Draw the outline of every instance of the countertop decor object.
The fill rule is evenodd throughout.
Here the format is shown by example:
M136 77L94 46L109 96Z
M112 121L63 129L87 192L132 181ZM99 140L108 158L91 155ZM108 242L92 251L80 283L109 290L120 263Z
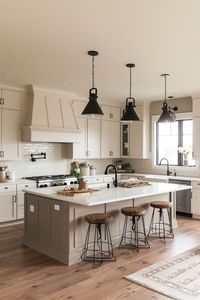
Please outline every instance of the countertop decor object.
M158 120L158 122L174 122L176 118L175 113L172 111L177 111L179 107L175 106L173 108L169 106L168 107L167 99L166 82L166 77L171 75L165 73L160 75L160 76L164 77L165 87L164 99L163 101L162 112ZM173 98L172 95L171 97Z
M120 121L120 122L129 123L133 122L134 121L138 121L140 120L137 114L134 109L136 107L135 104L135 100L132 96L131 91L132 93L132 74L131 72L133 67L135 67L135 64L131 63L126 64L126 65L130 70L130 92L129 97L126 98L126 105L124 110L123 111L123 115Z
M95 88L94 79L95 72L94 65L94 57L98 55L98 52L94 50L90 50L89 52L88 50L88 55L92 56L92 87L89 91L89 101L84 109L82 113L82 115L94 116L95 115L99 116L103 115L103 112L97 101L98 96L97 93L97 88Z

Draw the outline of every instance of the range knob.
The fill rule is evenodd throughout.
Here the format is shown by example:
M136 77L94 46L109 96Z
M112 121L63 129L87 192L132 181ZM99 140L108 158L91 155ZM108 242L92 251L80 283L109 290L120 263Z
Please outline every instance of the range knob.
M75 181L74 180L74 184L77 184L79 182Z
M67 185L67 182L64 182L64 185Z
M40 185L39 188L43 188L44 186L45 185Z
M70 181L70 184L74 184L74 182L72 181Z
M44 187L48 187L48 185L46 184L44 184Z
M57 186L57 183L53 183L52 186Z

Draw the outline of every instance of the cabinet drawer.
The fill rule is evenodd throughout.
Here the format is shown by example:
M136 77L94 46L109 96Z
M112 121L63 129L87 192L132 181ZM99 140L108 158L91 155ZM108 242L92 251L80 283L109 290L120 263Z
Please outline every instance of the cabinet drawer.
M27 188L36 188L36 183L34 182L29 183L17 184L17 190L20 191L21 191Z
M5 192L3 193L7 192L5 193L9 192L13 192L13 194L16 194L16 185L14 184L6 184L8 185L4 184L2 185L0 185L0 192Z
M192 188L200 189L200 181L194 181L190 184L192 184Z

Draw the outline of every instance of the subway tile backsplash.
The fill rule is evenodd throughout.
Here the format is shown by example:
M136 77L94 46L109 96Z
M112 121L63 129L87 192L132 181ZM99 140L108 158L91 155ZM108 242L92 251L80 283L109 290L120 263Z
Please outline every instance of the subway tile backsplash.
M22 143L20 146L21 155L21 159L16 161L2 161L0 164L5 165L11 170L15 170L16 178L31 176L45 175L64 174L70 174L71 164L72 160L66 158L66 150L67 144L51 143ZM88 163L95 166L98 174L104 173L105 168L108 164L112 163L112 159L95 159L91 160L87 160ZM39 159L34 162L31 161L31 153L40 153L42 152L46 152L46 159ZM86 160L77 160L81 162Z

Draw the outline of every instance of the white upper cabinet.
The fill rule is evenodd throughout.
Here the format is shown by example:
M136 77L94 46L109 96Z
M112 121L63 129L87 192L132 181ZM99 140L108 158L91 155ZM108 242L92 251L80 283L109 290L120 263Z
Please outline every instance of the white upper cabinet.
M100 148L100 140L101 136L100 135L101 131L100 120L92 119L88 119L88 139L87 154L88 158L99 158L101 157Z
M144 106L137 106L135 110L136 110L137 114L140 119L140 121L134 121L130 124L122 124L121 131L122 129L121 137L122 135L121 156L123 157L139 159L144 159L149 158L149 134L150 136L149 127L149 104L145 104Z
M4 108L6 109L10 109L21 110L21 92L19 91L4 89L2 89L1 92L1 102Z
M81 132L79 136L79 140L80 139L78 143L73 143L73 145L71 145L72 148L70 153L69 154L70 158L78 159L82 159L87 158L87 119L81 118L77 118L78 125Z
M19 145L21 137L20 131L21 133L21 91L10 90L6 89L2 89L1 92L0 118L0 160L14 160L20 158Z
M116 121L120 121L120 108L111 106L103 105L101 107L104 114L102 117L102 120L109 120Z
M120 156L120 122L110 121L106 121L102 120L101 133L101 150L102 158L119 158Z
M7 160L12 160L17 159L20 157L19 146L20 137L21 125L21 115L20 111L10 110L2 110L1 131L1 139L2 159Z
M70 152L68 148L68 155L70 158L81 159L87 158L89 159L96 158L100 158L100 120L92 119L81 118L77 118L78 125L81 132L80 135L80 141L77 143L72 143L74 144L70 146Z

